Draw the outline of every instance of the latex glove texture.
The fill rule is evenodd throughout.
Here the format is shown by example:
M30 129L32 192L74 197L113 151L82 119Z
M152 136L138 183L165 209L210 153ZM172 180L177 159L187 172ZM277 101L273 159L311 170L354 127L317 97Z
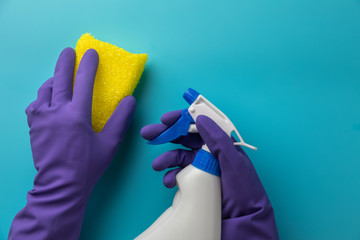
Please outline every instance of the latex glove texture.
M15 216L10 230L9 239L50 239L54 240L61 239L79 239L80 232L87 202L94 187L114 157L131 121L136 105L135 99L131 96L126 97L121 101L101 132L94 132L91 122L91 115L93 88L99 60L97 52L91 48L84 54L76 74L74 86L73 84L75 57L75 51L70 48L65 48L60 55L55 68L54 76L44 83L38 91L38 98L29 105L26 111L30 132L30 140L34 164L37 171L34 181L33 189L28 192L26 206Z
M166 173L164 177L164 185L168 187L174 187L176 184L176 174L183 168L192 163L198 149L205 143L211 152L219 161L221 172L222 198L222 240L255 239L278 239L278 235L274 215L273 209L261 182L252 163L246 154L240 146L234 146L233 141L216 123L206 116L199 116L196 120L196 124L199 134L190 134L173 141L192 149L190 150L178 149L167 152L156 158L153 162L153 167L156 171L160 171L170 168L175 168ZM148 140L152 140L173 124L181 116L181 111L175 111L164 114L161 119L162 124L154 124L146 126L141 130L141 135Z

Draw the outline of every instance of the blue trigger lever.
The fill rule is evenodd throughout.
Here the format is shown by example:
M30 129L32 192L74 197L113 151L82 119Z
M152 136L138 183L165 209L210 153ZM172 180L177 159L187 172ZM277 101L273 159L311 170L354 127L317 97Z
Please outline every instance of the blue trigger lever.
M170 142L182 136L186 136L188 133L189 128L191 124L195 123L195 122L191 116L188 111L188 109L183 109L181 113L181 116L171 127L164 131L164 132L154 139L150 141L148 141L148 144L155 145L163 144L169 142ZM197 98L200 94L196 91L190 88L183 94L183 98L191 105Z
M154 139L150 141L148 141L148 144L155 145L163 144L169 142L173 141L181 136L187 136L190 125L191 124L195 123L188 111L188 109L183 109L181 113L181 117L169 128L162 133L157 137Z

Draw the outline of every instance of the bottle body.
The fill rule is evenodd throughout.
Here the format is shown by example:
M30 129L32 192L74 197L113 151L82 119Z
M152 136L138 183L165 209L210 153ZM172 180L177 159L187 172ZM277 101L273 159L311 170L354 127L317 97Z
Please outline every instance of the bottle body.
M176 175L178 190L174 198L172 206L165 211L149 228L134 240L220 240L221 236L221 188L220 177L202 170L192 165L189 165Z

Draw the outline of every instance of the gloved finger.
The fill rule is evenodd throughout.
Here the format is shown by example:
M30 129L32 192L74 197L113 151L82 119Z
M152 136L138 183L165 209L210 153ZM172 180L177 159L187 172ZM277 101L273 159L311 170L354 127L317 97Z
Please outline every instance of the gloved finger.
M203 144L203 142L199 134L195 133L189 133L185 136L182 136L170 142L180 144L188 148L195 149L196 149L200 148ZM163 132L169 128L166 125L162 124L152 124L143 127L140 132L141 136L145 139L150 141L154 139L158 136Z
M140 133L143 138L147 140L151 140L157 137L158 136L168 128L169 127L163 124L150 124L145 126L141 129Z
M65 48L61 53L57 61L54 73L53 91L52 96L52 100L51 102L53 106L66 102L71 101L72 95L73 80L74 74L75 57L75 53L74 49L70 48Z
M171 111L166 113L161 116L161 122L166 125L169 126L173 125L180 117L181 115L181 111L183 110L174 110L176 111Z
M215 157L215 158L219 160L220 166L221 167L223 159L229 159L225 156L234 156L235 152L237 152L232 139L212 120L206 116L201 115L196 118L196 125L200 135L211 152Z
M186 150L182 149L175 149L177 150L172 150L164 153L159 156L153 161L152 166L154 170L158 171L162 171L168 168L179 167L183 168L187 166L192 163L196 153L195 151Z
M181 110L178 110L169 112L163 114L161 118L162 124L153 124L145 126L142 128L140 133L144 139L148 140L152 140L154 139L170 127L178 120L181 115ZM182 136L170 142L180 144L188 148L196 149L200 148L203 144L203 142L199 134L191 133L187 134L189 135L183 136Z
M201 137L198 133L188 133L188 135L180 137L170 142L183 145L185 147L193 149L197 149L201 148L204 143Z
M101 133L105 138L112 139L117 146L123 139L130 124L135 111L136 105L136 99L132 96L128 96L124 98L123 98L105 125Z
M74 107L86 113L91 114L92 102L93 91L94 83L98 66L99 58L97 53L94 49L90 49L85 52L82 58L77 71L75 79L73 96L72 100Z
M162 124L153 124L145 126L142 128L140 133L143 138L147 140L151 140L157 137L169 127L177 121L181 115L181 110L177 110L169 112L168 112L164 114L161 116L161 120Z
M43 85L39 88L38 93L37 99L30 104L29 105L25 110L27 117L28 126L31 127L33 119L32 113L38 109L41 105L48 107L50 106L52 92L52 88L53 78L50 78L42 84Z
M36 100L32 102L27 106L27 108L25 110L25 114L28 115L35 110L35 107L34 107L37 102L37 100Z
M52 89L53 82L53 78L50 78L42 84L37 93L37 99L30 104L29 105L26 109L25 112L27 115L31 112L35 110L38 106L43 105L51 106L50 105L51 101Z
M37 102L36 107L42 105L48 107L51 105L51 101L53 88L53 78L50 78L39 88L37 98Z
M31 127L33 120L33 114L32 114L35 110L35 106L37 102L37 100L36 100L31 103L29 105L25 110L25 114L27 115L27 122L29 127L31 128Z
M248 157L246 153L243 149L242 146L238 145L234 145L238 152L239 152L247 157ZM237 139L236 138L232 136L231 138L233 142L237 142Z
M246 154L242 148L234 146L233 139L228 136L214 121L209 118L205 116L199 116L196 121L197 127L200 134L206 144L211 152L219 162L219 163L223 178L228 177L231 179L231 176L236 176L235 178L248 183L251 181L252 185L260 183L261 184L257 175L256 171L251 161Z
M176 186L176 175L183 169L181 168L178 168L171 170L167 172L164 176L163 181L164 186L168 188L172 188Z

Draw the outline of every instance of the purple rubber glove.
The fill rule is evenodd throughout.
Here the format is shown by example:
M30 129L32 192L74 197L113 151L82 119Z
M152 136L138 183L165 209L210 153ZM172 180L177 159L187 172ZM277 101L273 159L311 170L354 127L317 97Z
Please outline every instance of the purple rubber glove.
M73 83L75 56L74 50L66 47L61 54L57 62L54 75L40 87L37 99L27 107L26 112L30 129L30 138L35 168L38 172L35 177L33 189L28 192L26 205L14 218L9 235L9 239L22 240L41 240L45 239L58 240L67 240L78 239L88 199L95 185L114 157L131 121L136 105L135 99L130 95L121 101L101 133L94 133L91 122L91 115L93 87L99 60L97 52L91 49L84 54L77 72L73 91Z
M200 135L196 134L190 134L173 141L193 149L191 150L177 149L165 153L156 158L153 162L153 168L157 171L161 171L169 168L178 167L167 172L164 177L164 185L170 188L175 186L176 182L176 174L183 168L192 163L197 151L202 145L204 141L211 152L219 161L221 172L222 196L222 240L257 239L279 239L274 217L274 213L271 204L254 168L250 160L244 151L238 146L234 146L233 141L216 123L206 116L199 116L196 120L196 125ZM181 111L175 111L164 114L161 119L163 124L156 124L145 126L141 131L141 135L148 140L152 140L173 124L181 116Z

